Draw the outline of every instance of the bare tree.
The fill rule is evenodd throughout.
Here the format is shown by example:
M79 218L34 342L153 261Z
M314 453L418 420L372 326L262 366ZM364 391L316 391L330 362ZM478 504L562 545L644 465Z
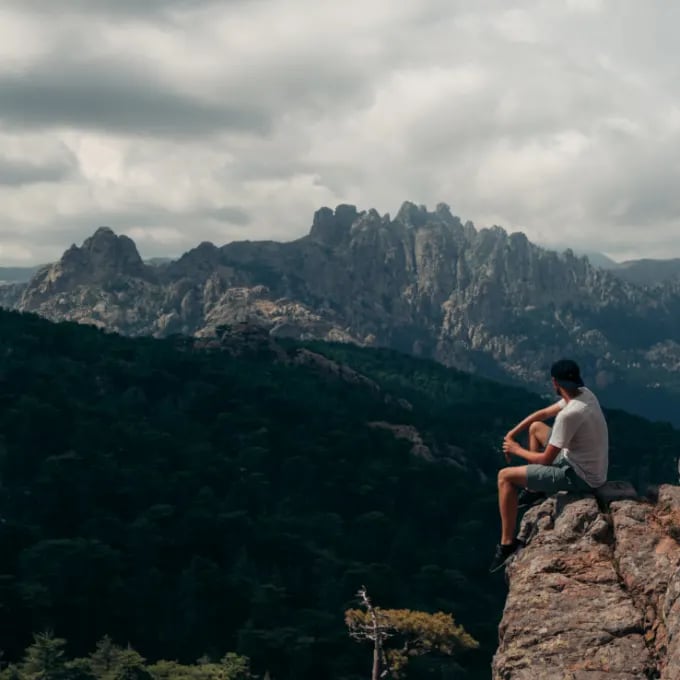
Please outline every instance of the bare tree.
M453 655L457 650L478 648L478 644L461 626L456 625L452 615L440 612L433 614L409 610L385 610L373 606L364 585L357 594L363 609L345 611L345 621L351 637L358 641L371 641L373 645L373 662L371 680L380 680L387 677L398 678L403 677L403 673L409 658L433 652L449 656Z
M391 634L389 628L380 623L378 614L372 604L364 585L358 591L357 596L368 615L368 621L360 621L352 614L357 610L347 610L345 620L349 628L351 637L359 641L369 640L373 642L373 662L371 680L378 680L386 676L389 672L384 653L384 642Z

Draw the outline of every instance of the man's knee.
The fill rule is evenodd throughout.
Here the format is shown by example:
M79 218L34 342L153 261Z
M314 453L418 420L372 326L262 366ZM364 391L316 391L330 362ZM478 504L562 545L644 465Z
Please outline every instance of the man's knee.
M504 485L511 485L519 488L525 486L527 475L525 466L515 466L501 469L498 474L498 484L499 488Z
M546 425L541 422L537 421L530 424L529 429L529 433L533 436L538 437L542 434L548 429Z
M529 427L529 431L530 437L534 438L543 446L545 446L549 437L550 432L550 428L546 424L542 422L537 421L532 423Z

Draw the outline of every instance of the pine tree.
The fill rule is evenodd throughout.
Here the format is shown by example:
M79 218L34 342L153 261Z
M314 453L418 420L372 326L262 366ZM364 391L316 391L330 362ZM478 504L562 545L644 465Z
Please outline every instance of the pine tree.
M403 677L403 672L410 657L433 653L451 656L458 650L478 648L478 643L460 626L455 624L452 615L440 612L433 614L405 609L395 610L374 607L364 587L357 593L364 610L346 610L345 621L351 636L358 641L371 641L373 645L373 655L372 680L378 680L388 675L393 678Z
M21 674L27 680L63 680L66 660L64 654L64 649L67 642L63 639L54 637L53 633L48 632L34 635L34 642L26 650L24 659L20 667Z
M126 649L122 650L118 656L116 664L112 670L106 675L107 680L151 680L151 676L145 666L145 659L140 654L130 647Z
M123 650L113 642L107 634L96 645L95 651L89 657L90 666L95 677L101 680L109 676L117 666L119 661L120 656Z

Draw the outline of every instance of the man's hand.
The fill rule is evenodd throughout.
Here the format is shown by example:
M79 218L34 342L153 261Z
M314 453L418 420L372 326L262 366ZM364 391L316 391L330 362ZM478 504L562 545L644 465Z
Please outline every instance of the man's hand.
M512 455L522 448L519 443L509 436L507 434L505 438L504 438L502 447L507 462L509 463Z

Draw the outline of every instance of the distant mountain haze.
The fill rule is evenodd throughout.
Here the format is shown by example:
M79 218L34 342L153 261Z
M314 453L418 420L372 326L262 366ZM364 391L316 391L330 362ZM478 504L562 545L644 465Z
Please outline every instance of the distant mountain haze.
M14 283L25 283L29 281L41 267L38 266L33 266L29 267L0 267L0 285Z
M619 264L615 270L615 274L621 278L640 285L653 286L667 282L680 280L680 258L664 260L645 259L625 261Z
M680 258L662 259L643 258L618 262L601 252L572 248L571 250L577 255L586 257L593 266L608 270L621 279L643 286L653 286L678 279L680 275ZM550 249L559 251L568 249L568 246L554 246Z
M585 256L587 257L589 261L593 266L616 271L620 264L603 253L592 251L582 251L574 249L575 254Z
M69 319L132 335L214 335L218 327L245 321L265 326L274 336L351 342L367 346L386 346L491 378L521 384L544 394L549 390L548 367L557 356L571 355L580 362L587 380L609 406L625 408L652 418L680 421L680 280L658 281L654 287L638 285L619 276L619 270L603 270L569 250L559 254L532 244L523 233L509 234L500 227L479 229L453 215L445 203L431 211L406 201L394 218L347 205L317 210L308 235L293 242L236 242L218 247L206 241L176 260L151 267L143 262L132 240L101 227L81 245L69 248L60 261L39 271L27 285L0 292L0 304L40 314L54 320Z
M536 242L535 244L546 249L561 252L566 250L570 250L579 256L585 256L593 266L605 269L615 269L619 266L618 262L608 256L604 253L565 244L549 244Z
M36 265L38 266L18 267L4 267L0 266L0 286L15 283L28 283L39 270L44 267L50 265ZM144 260L145 264L152 266L159 266L171 262L173 258L161 257L155 257Z

